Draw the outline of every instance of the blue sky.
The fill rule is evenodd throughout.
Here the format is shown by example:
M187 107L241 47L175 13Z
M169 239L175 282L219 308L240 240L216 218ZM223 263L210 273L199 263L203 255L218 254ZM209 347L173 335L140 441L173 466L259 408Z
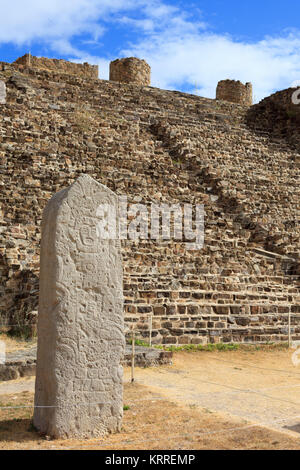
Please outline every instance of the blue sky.
M280 89L287 88L300 79L300 4L294 0L277 1L265 0L240 1L228 0L194 1L189 3L178 0L42 0L0 0L0 60L10 62L29 51L34 55L61 58L80 62L85 61L99 65L99 78L108 79L109 62L119 57L136 56L144 59L152 66L152 85L167 89L175 89L214 98L218 80L228 78L253 82L255 102Z

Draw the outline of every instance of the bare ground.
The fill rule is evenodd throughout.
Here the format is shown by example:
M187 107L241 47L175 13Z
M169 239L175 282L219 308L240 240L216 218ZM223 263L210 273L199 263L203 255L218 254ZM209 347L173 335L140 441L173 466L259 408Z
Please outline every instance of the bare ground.
M31 424L34 380L29 378L0 384L0 449L182 449L300 449L300 367L293 366L291 359L292 351L264 351L200 352L180 352L175 354L174 365L145 369L135 368L135 382L130 384L130 368L125 369L124 404L129 408L125 412L122 432L105 438L85 441L75 440L64 440L48 441L34 430ZM29 406L29 408L8 408L11 406Z
M287 432L292 431L300 436L300 366L294 367L292 360L293 350L274 350L265 351L242 351L244 350L211 353L203 352L182 352L175 355L173 367L167 366L158 368L136 369L136 379L139 384L147 385L168 399L174 400L178 403L203 407L245 419Z

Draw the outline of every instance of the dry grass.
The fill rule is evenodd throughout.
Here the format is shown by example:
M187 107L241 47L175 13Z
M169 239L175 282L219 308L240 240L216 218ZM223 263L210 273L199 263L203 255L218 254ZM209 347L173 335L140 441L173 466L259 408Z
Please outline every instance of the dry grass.
M32 346L36 344L37 340L38 339L34 338L31 340L25 340L22 338L11 336L5 333L0 333L0 340L4 342L6 347L6 352L13 352L19 350L25 349Z
M79 440L62 440L48 441L37 433L32 426L32 408L8 409L3 409L4 406L29 406L33 404L33 395L30 391L11 395L1 395L0 401L0 449L116 449L121 450L154 449L245 449L300 449L300 440L282 433L257 426L247 428L250 423L240 419L232 418L228 419L216 413L193 406L182 406L159 396L146 387L136 384L125 384L124 401L127 409L124 413L123 427L121 433L107 436L106 438L83 441Z

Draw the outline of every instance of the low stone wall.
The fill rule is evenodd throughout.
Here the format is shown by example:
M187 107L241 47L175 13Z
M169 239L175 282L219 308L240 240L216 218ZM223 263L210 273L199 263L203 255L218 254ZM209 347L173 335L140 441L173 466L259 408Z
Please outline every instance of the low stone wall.
M5 364L0 364L0 381L16 380L21 377L31 376L35 375L36 369L36 358L37 350L36 345L27 349L19 350L7 354Z
M231 80L224 80L219 82L217 87L216 94L216 100L222 100L240 104L242 105L251 106L253 102L252 91L252 83L246 83L245 85L239 81Z
M116 82L141 85L145 86L149 86L151 81L150 74L151 76L151 69L149 65L143 60L137 58L131 57L129 58L118 59L110 63L110 75L109 79Z
M74 63L60 59L50 59L48 58L31 56L30 54L26 54L18 59L13 63L15 64L27 67L49 70L62 73L66 73L72 75L76 75L83 78L98 79L98 75L99 73L97 65L91 65L87 63L80 64Z
M7 359L5 364L0 364L0 381L5 381L19 379L17 378L28 376L34 376L36 372L36 361L37 349L35 345L33 347L7 354ZM173 352L149 347L135 346L135 365L138 367L148 367L172 364ZM123 366L127 367L131 366L132 358L132 350L131 345L126 345L124 357L122 363Z

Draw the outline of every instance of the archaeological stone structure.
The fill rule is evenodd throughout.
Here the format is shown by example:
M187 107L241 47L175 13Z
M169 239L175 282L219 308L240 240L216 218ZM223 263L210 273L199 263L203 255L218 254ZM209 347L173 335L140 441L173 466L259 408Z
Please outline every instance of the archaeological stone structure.
M248 82L244 85L242 82L234 80L223 80L218 83L216 94L216 100L222 100L243 105L247 106L251 106L253 103L253 95L252 84Z
M6 102L6 86L4 81L0 81L0 104L5 104Z
M205 209L204 247L199 250L189 250L184 240L121 240L124 274L123 278L125 331L128 336L131 325L135 328L136 337L148 342L151 324L152 344L177 345L181 344L286 342L288 338L288 320L290 315L292 340L300 339L299 253L300 249L299 219L300 171L299 106L291 105L291 95L296 90L285 90L266 98L259 104L250 106L250 101L235 102L224 95L217 100L120 81L95 79L51 69L42 69L0 62L0 80L5 81L7 92L6 105L1 105L0 126L0 311L1 323L35 325L37 320L41 226L42 213L50 197L62 188L68 187L84 172L119 195L127 195L129 209L134 204L203 204Z
M114 208L117 223L118 203L116 195L110 190L87 175L82 175L71 186L55 194L45 208L42 225L37 361L34 424L39 431L55 438L66 438L75 437L82 438L95 437L120 430L123 410L122 389L122 365L124 349L122 265L119 240L104 238L103 215L108 206Z
M80 64L74 63L60 59L51 59L43 57L35 57L28 53L18 59L13 63L17 66L26 67L30 67L38 69L52 70L56 72L65 73L80 76L84 78L94 79L98 79L98 75L99 73L97 65L91 65L87 63Z
M247 114L247 124L252 130L263 128L270 135L272 135L276 138L280 138L289 143L290 147L296 149L300 149L300 136L299 132L300 120L300 103L296 104L294 101L299 99L300 93L300 88L291 88L274 93L269 97L265 98L258 104L250 108ZM300 164L299 155L295 155L294 165L299 168Z
M151 69L145 60L143 60L133 57L128 58L118 59L110 63L110 75L109 79L112 81L129 84L132 83L138 85L146 86L150 86L151 80Z

